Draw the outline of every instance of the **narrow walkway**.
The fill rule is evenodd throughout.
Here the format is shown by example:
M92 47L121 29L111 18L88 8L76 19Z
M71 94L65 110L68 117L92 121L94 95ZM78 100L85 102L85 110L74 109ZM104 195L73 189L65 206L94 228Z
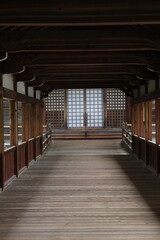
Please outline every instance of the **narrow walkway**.
M121 148L119 140L80 140L74 141L58 141L53 143L44 156L40 159L8 187L6 191L0 194L0 240L134 240L160 240L160 179L156 177L143 166L141 162L137 161Z

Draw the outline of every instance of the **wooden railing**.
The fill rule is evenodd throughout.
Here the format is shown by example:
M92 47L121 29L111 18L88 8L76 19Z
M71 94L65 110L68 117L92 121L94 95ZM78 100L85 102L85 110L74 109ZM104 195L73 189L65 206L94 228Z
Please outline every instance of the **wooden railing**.
M125 145L131 150L132 150L132 132L130 130L126 129L122 129L122 140Z
M36 158L42 154L52 141L52 137L51 130L49 130L45 133L43 133L43 136L38 136L35 138L30 139L26 142L24 142L20 143L17 147L15 146L10 147L4 150L4 154L0 154L0 168L4 167L3 168L3 176L1 176L0 181L0 188L1 186L3 190L8 183L13 179L14 175L15 177L19 175L24 168L24 167L28 167L29 165L32 160L36 160Z
M42 141L42 146L43 152L44 152L51 142L52 140L52 132L53 131L49 130L47 132L43 134Z
M16 148L17 147L13 146L9 148L4 151L4 164L5 162L4 167L4 184L5 186L5 182L6 182L16 174Z

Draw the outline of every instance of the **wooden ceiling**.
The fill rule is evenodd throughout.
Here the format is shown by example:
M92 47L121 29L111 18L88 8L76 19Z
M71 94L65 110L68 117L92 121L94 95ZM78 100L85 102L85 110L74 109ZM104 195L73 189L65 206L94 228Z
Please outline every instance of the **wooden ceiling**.
M44 96L55 88L73 88L116 87L121 89L131 96L133 90L139 88L140 85L147 85L149 80L156 80L160 69L160 1L149 1L126 0L120 1L116 0L108 1L61 1L63 0L55 1L16 1L0 1L0 73L13 73L15 77L15 81L24 81L27 86L32 86L37 90L41 90Z

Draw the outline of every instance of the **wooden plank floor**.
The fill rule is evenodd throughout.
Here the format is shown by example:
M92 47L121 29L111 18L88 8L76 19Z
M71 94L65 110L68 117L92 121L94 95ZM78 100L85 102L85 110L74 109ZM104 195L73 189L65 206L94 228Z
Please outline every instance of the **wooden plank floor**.
M42 158L35 163L6 189L6 191L0 194L0 240L134 240L160 240L160 179L156 177L144 167L141 163L131 156L120 147L120 140L75 140L70 141L58 141L53 143Z

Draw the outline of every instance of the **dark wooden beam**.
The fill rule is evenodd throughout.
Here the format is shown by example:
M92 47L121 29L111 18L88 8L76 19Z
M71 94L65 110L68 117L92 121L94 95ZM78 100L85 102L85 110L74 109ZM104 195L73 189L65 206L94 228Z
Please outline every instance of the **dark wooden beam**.
M4 74L7 74L12 73L12 74L16 73L20 73L24 71L25 69L26 68L22 65L19 65L15 63L13 63L12 59L7 59L7 60L0 62L0 72Z
M25 71L25 74L32 74L37 76L42 75L47 75L58 74L63 75L76 74L80 75L87 74L97 74L101 75L106 74L136 74L140 72L144 69L148 67L147 66L139 65L141 66L135 65L122 65L124 64L116 66L96 65L91 66L89 65L77 65L79 66L73 65L69 65L63 66L59 65L55 66L43 66L39 68L37 67L27 67ZM20 73L19 77L21 75Z
M60 64L69 65L76 65L74 64L83 65L88 65L92 64L99 65L130 65L128 64L135 65L146 65L151 64L156 61L157 63L160 59L160 54L159 52L149 51L150 52L144 51L139 51L141 52L135 51L131 51L129 52L95 52L81 52L77 54L76 52L62 53L37 53L19 53L10 55L10 59L12 59L13 63L21 65L30 66L56 66Z
M53 82L47 83L49 82L44 83L44 85L40 87L35 87L36 90L40 90L44 91L49 89L50 88L54 89L63 88L67 89L68 88L102 88L113 87L117 88L122 87L126 87L126 89L128 89L132 90L138 87L136 85L132 85L129 83L125 81L96 81L91 83L90 81L78 82L80 81L76 82L72 81L62 82L56 81L58 82Z
M30 1L24 2L16 0L15 2L3 1L0 5L0 25L5 26L3 25L34 26L80 26L96 26L117 25L150 24L160 24L160 4L158 0L155 0L154 2L147 0L146 1L142 0L141 1L135 0L134 2L130 0L126 1L122 0L120 4L119 1L115 0L109 1L102 0L101 2L94 1L90 2L89 0L85 1L57 1L41 1L36 2Z
M18 101L20 101L26 103L41 104L43 103L39 100L31 97L30 97L14 91L4 88L3 89L3 97L11 99Z
M148 71L150 70L146 68L146 69L141 72L137 74L137 78L145 80L156 80L157 78L157 73L156 72Z
M8 54L6 52L0 51L0 62L6 60L8 58Z
M4 51L12 53L21 52L52 52L66 52L75 51L79 52L86 51L118 51L155 50L155 51L160 49L159 30L150 28L150 30L146 29L127 29L109 29L103 30L99 29L97 35L97 30L75 30L47 31L9 31L2 31L0 38L0 48Z
M34 81L36 79L35 75L22 73L20 74L16 74L15 76L15 80L18 81L25 81L23 82L28 81Z
M123 75L113 74L99 75L93 74L89 75L79 76L75 74L74 76L66 76L46 75L37 76L35 79L36 82L51 82L60 81L58 82L65 81L76 81L74 82L83 81L103 81L109 81L107 80L116 81L129 81L133 83L141 84L142 83L147 81L142 81L135 76L137 75L129 74Z

